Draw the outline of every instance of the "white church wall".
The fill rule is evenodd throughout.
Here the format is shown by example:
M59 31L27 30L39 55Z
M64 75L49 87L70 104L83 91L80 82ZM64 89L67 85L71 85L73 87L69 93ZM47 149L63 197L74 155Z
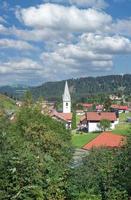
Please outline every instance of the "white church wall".
M63 102L63 113L71 113L71 102Z

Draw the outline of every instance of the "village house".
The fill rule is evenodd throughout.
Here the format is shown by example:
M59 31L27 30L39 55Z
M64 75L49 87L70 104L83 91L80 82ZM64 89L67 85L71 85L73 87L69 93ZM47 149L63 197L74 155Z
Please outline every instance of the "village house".
M76 110L76 114L79 116L84 115L85 112L82 110Z
M52 118L62 122L65 123L66 128L69 129L71 128L72 117L72 113L62 113L58 112L55 110L53 110L51 114L51 116Z
M96 111L98 112L102 112L104 108L104 105L99 104L97 105L96 106Z
M109 128L114 129L116 124L118 124L119 120L116 116L115 112L88 112L82 117L81 118L80 123L78 129L81 130L86 129L88 133L89 132L101 131L99 125L101 120L105 119L110 121L111 123L111 127Z
M80 105L82 106L85 111L86 111L92 108L93 106L93 104L91 103L81 103Z
M118 111L120 113L118 114L125 112L123 113L128 113L129 111L129 110L128 106L124 105L120 105L115 104L111 105L111 108Z

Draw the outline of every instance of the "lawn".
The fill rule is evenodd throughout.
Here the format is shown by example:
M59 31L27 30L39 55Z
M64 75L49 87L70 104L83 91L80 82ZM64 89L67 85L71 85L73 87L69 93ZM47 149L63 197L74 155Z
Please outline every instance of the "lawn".
M116 125L115 129L112 131L113 133L123 135L127 135L125 136L130 135L131 135L131 123L127 123L126 121L127 117L131 117L131 112L127 113L121 113L119 119L120 120L118 125Z
M120 123L121 122L125 122L127 118L127 117L131 117L131 112L127 113L121 113L119 116Z
M116 126L116 127L112 132L116 134L124 135L128 135L126 136L131 135L131 124L127 123L121 123L117 125Z
M72 143L74 147L79 148L83 147L84 145L88 143L92 140L97 136L100 134L98 133L88 133L76 134L76 131L72 131ZM112 131L113 133L127 136L127 135L131 135L131 123L127 123L126 121L127 117L131 117L131 112L129 113L121 113L119 119L120 121L118 125L116 125L115 129ZM80 116L77 117L77 123L80 118Z
M83 147L84 145L88 143L92 140L97 136L100 134L96 133L84 133L80 134L79 132L79 134L73 133L72 136L72 143L74 147L79 148Z

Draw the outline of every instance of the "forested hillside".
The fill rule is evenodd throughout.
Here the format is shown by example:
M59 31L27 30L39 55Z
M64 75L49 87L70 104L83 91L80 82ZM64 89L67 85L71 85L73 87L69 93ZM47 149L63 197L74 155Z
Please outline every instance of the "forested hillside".
M69 79L68 82L71 94L71 95L74 99L78 99L83 97L87 97L88 95L105 93L103 94L121 93L130 94L131 92L131 74L128 74L124 75L113 75L97 77L89 77L74 79ZM36 99L42 96L46 99L51 100L61 99L63 93L65 81L64 79L63 81L47 82L43 84L40 86L29 88L31 87L24 87L20 86L14 87L8 86L0 87L0 93L3 93L8 95L12 97L21 98L26 90L31 90L32 93L34 98Z
M109 93L107 94L114 93L119 93L124 92L122 93L130 94L131 92L131 74L128 74L123 76L121 75L114 75L99 77L91 77L75 79L69 79L68 82L71 94L72 94L72 97L76 98L87 97L87 95L105 93ZM48 82L38 87L31 88L31 91L34 97L37 98L41 96L43 96L48 99L52 100L57 99L62 97L65 81L60 81L58 82Z
M27 91L29 87L22 86L18 85L19 86L1 86L0 89L0 93L7 95L12 98L12 97L15 98L21 98L26 91Z

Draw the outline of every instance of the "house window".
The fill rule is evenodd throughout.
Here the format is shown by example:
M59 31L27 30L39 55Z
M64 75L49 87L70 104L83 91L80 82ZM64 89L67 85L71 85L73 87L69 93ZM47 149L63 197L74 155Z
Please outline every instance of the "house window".
M66 103L66 106L68 106L68 103Z

